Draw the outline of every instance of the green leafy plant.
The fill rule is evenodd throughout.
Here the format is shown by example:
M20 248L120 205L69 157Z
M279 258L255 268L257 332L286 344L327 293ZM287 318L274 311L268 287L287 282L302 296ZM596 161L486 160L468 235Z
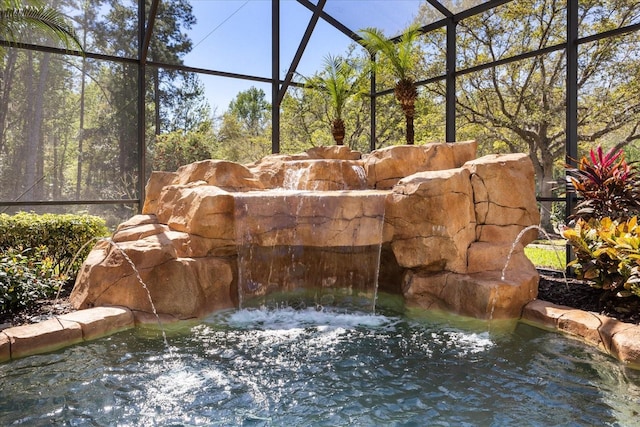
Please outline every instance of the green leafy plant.
M337 145L342 145L345 137L345 123L343 119L343 112L349 100L358 93L357 87L362 74L358 75L355 69L348 64L343 58L329 55L324 58L324 67L321 72L306 80L306 87L318 90L324 95L330 109L329 118L331 122L331 130L333 138Z
M578 277L589 281L592 286L613 294L624 297L632 295L640 296L640 226L637 216L624 220L613 220L608 217L600 219L592 218L587 221L579 217L574 227L565 229L562 234L570 243L574 249L576 257L568 266L574 268Z
M568 177L570 184L578 195L580 199L572 218L576 219L580 218L587 221L592 218L600 219L605 217L624 220L640 213L640 179L634 163L630 164L626 162L622 150L611 149L604 154L602 147L598 146L595 150L590 151L589 157L583 156L576 168L568 168Z
M42 2L35 0L28 2L20 0L0 0L0 37L5 40L12 42L20 41L21 37L34 31L40 32L62 42L66 49L77 48L82 51L82 46L78 38L72 25L70 25L65 17L52 7L46 5Z
M64 277L54 274L51 257L47 256L47 248L43 246L31 249L17 249L11 248L4 251L0 257L0 315L13 313L30 306L40 299L53 297L64 284Z
M153 169L161 171L175 171L181 166L194 162L215 157L213 156L213 142L214 138L210 123L206 122L199 126L197 130L186 132L180 131L176 131L156 136L156 141L153 153Z
M415 135L414 128L415 105L418 95L415 81L417 41L421 33L419 26L413 25L405 31L397 42L384 36L382 31L376 28L361 29L358 33L361 38L360 43L373 54L380 52L388 59L394 76L397 80L394 90L394 94L404 113L406 124L406 143L410 145L414 144Z
M0 251L4 251L14 248L37 248L43 245L47 250L47 255L51 261L51 268L57 273L64 274L68 269L70 277L74 277L91 248L86 243L99 237L107 236L109 232L103 219L95 216L86 215L56 214L48 214L40 215L32 213L19 213L15 215L0 214Z

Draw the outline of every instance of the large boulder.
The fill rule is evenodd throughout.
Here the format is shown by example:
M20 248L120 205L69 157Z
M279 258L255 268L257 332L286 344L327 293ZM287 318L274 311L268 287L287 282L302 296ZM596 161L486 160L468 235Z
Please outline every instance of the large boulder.
M137 320L154 320L153 312L179 319L199 317L219 308L237 306L244 291L257 296L276 290L289 290L312 286L324 290L337 286L356 293L379 278L383 289L402 293L409 304L483 318L518 317L523 306L537 295L537 274L522 248L536 236L535 230L519 236L540 221L535 200L533 166L525 154L496 155L475 159L476 142L387 147L364 157L346 147L320 147L295 155L273 155L247 166L219 160L207 160L183 166L175 172L153 172L147 186L143 213L121 224L111 238L96 245L82 267L70 299L77 308L120 304L133 310Z
M475 239L475 217L469 170L458 168L447 170L417 173L399 181L393 190L386 212L386 220L392 225L393 231L392 249L399 264L406 268L419 268L431 271L450 271L464 273L467 268L467 249Z
M351 192L332 191L320 192L292 192L273 191L264 193L242 193L235 196L235 227L238 245L273 246L350 247L379 245L384 241L383 222L385 215L386 192L367 191Z
M477 145L476 141L468 141L453 144L449 143L431 143L424 145L408 145L388 147L374 151L364 159L364 166L367 176L369 188L384 189L390 189L401 179L418 172L443 170L461 167L467 161L475 158Z
M526 227L539 224L540 217L535 197L535 176L533 166L529 158L526 154L517 153L501 155L496 154L486 156L467 162L463 167L471 172L471 180L475 205L478 241L500 243L513 243L520 232ZM537 238L537 230L532 230L522 237L522 244L526 245Z
M155 312L172 316L177 319L185 319L204 316L216 309L232 306L234 302L234 296L231 292L234 275L233 263L219 257L208 257L194 258L178 257L178 252L170 242L170 237L162 233L134 241L117 243L102 242L93 249L80 272L70 298L72 304L79 309L100 306L118 305L127 307L132 310L150 313Z
M426 309L433 309L460 314L466 316L489 320L506 319L514 319L519 318L523 307L537 296L538 274L534 267L523 270L511 270L503 281L501 275L494 272L485 272L470 274L461 274L449 272L427 272L410 270L406 273L403 285L403 294L408 304Z

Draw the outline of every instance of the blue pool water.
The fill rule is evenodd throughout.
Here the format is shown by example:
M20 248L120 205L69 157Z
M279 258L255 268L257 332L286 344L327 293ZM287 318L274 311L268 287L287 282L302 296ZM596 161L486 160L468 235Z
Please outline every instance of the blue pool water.
M640 394L640 373L578 342L525 325L501 327L486 323L457 320L418 312L400 313L392 308L375 315L327 310L285 308L277 310L235 310L218 312L201 322L167 326L168 351L158 329L139 328L45 355L34 356L0 365L0 425L190 426L194 425L249 426L583 426L639 426Z

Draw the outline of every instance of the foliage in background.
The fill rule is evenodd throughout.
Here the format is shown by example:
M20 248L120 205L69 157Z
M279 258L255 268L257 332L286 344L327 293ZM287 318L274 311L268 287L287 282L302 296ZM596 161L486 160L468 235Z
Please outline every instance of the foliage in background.
M37 300L54 297L66 280L59 274L54 273L53 262L52 258L47 255L48 250L44 247L24 249L10 248L2 251L0 255L0 315L11 314L30 306Z
M257 160L271 152L271 104L267 101L265 92L253 86L247 90L239 92L234 99L230 102L228 111L223 115L221 124L217 134L214 157L242 163L248 163Z
M44 248L46 255L51 260L51 267L56 273L63 274L70 268L70 277L74 277L91 249L91 245L87 245L81 254L77 254L86 243L97 238L107 236L109 232L103 219L88 215L63 215L49 214L39 215L31 213L19 213L12 216L0 213L0 250L4 252L10 249L29 248ZM76 254L78 255L73 265L71 263Z
M188 132L178 131L157 135L153 153L153 170L164 171L174 171L183 165L213 157L213 142L214 138L209 122L204 122L197 131Z
M566 141L566 51L559 50L485 69L480 67L488 62L503 60L566 42L567 0L519 0L499 5L478 15L460 21L456 28L456 69L479 67L477 71L463 74L456 79L456 120L458 140L469 138L478 139L480 153L527 152L534 164L538 196L553 197L557 172L564 172ZM599 39L579 46L578 90L580 107L578 111L578 146L590 148L598 143L619 148L633 146L640 138L640 69L637 65L640 52L640 32L635 31L622 36ZM640 12L640 3L635 0L620 0L615 2L595 1L578 1L578 18L581 36L627 26L637 22ZM445 57L446 33L441 31L425 34L426 50L441 58ZM541 207L541 225L549 231L553 230L550 202L542 202ZM445 81L439 81L425 88L443 98L446 93ZM445 74L444 60L430 61L435 69L427 75ZM432 13L430 5L425 2L420 15Z
M600 219L592 218L588 221L579 218L574 227L565 229L562 234L570 243L574 249L576 257L568 266L574 267L578 277L588 280L592 286L622 297L633 295L640 297L640 225L636 216L626 220L615 221L607 217Z
M0 315L13 313L31 305L38 300L53 297L67 281L75 279L81 265L91 249L91 241L109 234L103 219L87 215L56 215L52 214L38 215L31 213L20 213L12 216L0 213Z
M625 220L640 213L640 178L634 164L627 164L623 151L613 148L604 153L602 147L590 150L589 157L583 156L578 164L577 168L569 168L567 172L570 185L580 198L572 218L580 218L587 221L592 218L601 219L606 217Z

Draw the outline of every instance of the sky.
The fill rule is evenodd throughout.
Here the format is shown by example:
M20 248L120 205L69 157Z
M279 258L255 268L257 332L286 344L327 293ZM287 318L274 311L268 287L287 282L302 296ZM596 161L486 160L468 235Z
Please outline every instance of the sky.
M193 43L193 50L183 58L185 65L189 66L269 78L271 77L271 0L191 0L197 23L187 32ZM379 27L389 36L397 35L411 23L423 1L419 0L329 0L324 10L339 19L356 31L367 26ZM308 77L322 68L322 61L327 54L338 55L344 54L352 40L320 18L296 72ZM294 0L281 1L280 76L284 78L313 13ZM271 84L219 77L201 74L200 79L204 83L206 95L211 106L219 114L223 113L237 93L253 86L263 89L270 101Z

